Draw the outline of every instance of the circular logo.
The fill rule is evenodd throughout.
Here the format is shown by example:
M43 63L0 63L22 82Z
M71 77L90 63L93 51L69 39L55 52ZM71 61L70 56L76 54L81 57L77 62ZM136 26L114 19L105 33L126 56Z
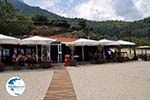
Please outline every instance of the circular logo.
M11 95L14 96L18 96L22 94L25 90L25 84L23 80L19 77L11 77L11 78L7 80L6 87L7 92Z

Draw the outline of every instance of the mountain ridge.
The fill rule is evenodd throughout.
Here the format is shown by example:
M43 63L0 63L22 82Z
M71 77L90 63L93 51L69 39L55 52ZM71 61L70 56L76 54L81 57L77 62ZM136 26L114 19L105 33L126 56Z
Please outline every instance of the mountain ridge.
M52 18L52 21L54 19L58 20L56 19L63 19L61 20L66 19L64 20L69 19L71 22L71 20L78 19L84 19L82 18L70 18L64 17L60 15L58 15L49 11L45 9L43 9L37 6L31 6L24 2L24 0L6 0L9 2L13 4L13 6L15 6L18 10L19 8L20 12L28 16L31 16L37 14L42 14L48 16L50 18ZM131 22L129 21L117 20L113 20L99 21L89 20L85 19L83 20L94 22L105 22L116 21L127 22ZM138 21L140 21L147 18L142 18L139 20L134 20L137 22ZM4 0L0 0L1 1L6 1ZM133 22L135 21L130 21Z
M13 6L15 6L20 12L21 13L27 16L32 16L36 14L42 14L47 16L51 19L63 19L63 17L59 16L58 15L48 11L44 9L42 9L39 7L37 7L31 6L27 4L22 0L6 0L9 2L13 4Z
M68 18L62 17L56 14L50 12L39 7L33 7L26 4L25 4L23 0L7 0L10 2L24 15L29 17L31 21L32 23L32 21L31 17L36 14L46 15L49 19L49 25L47 25L47 26L49 30L48 34L51 33L55 35L56 34L60 34L66 36L66 35L74 37L83 38L88 38L90 37L92 39L100 39L104 38L117 40L118 39L130 40L130 37L134 40L139 42L140 44L142 40L142 42L145 43L145 38L147 38L147 40L150 40L150 17L146 18L136 21L131 22L125 21L114 20L102 21L94 21L88 20L81 18ZM64 29L63 26L57 26L60 28L55 27L55 25L50 22L56 22L56 24L59 24L66 21L70 24L70 27L67 27L67 29ZM82 29L80 25L78 24L82 21L84 21L86 25L85 29ZM36 31L40 29L45 29L45 27L43 28L38 28ZM71 33L70 30L68 33L68 29L71 29ZM150 41L148 41L149 43L150 45ZM25 33L27 32L22 32ZM1 1L3 0L0 0ZM35 26L36 28L36 25ZM27 29L28 31L28 28ZM39 34L40 36L40 33Z

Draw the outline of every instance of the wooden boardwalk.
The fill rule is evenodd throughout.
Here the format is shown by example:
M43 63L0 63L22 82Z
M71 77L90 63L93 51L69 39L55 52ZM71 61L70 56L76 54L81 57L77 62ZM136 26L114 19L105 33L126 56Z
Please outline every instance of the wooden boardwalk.
M54 72L54 73L51 83L45 96L44 100L77 100L74 89L72 83L71 79L68 72L66 68L61 68L63 69L56 69Z

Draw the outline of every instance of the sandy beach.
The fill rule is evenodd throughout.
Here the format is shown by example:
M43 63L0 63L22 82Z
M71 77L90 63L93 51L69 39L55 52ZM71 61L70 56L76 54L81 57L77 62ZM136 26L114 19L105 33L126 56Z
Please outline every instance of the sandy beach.
M150 100L150 62L138 61L134 61L136 62L115 63L111 63L95 65L81 65L77 67L66 67L69 72L77 98L77 100ZM52 69L39 69L35 70L28 70L12 71L8 71L0 73L0 100L43 100L44 97L51 82L53 76L54 70ZM12 77L13 76L17 76L21 77L24 81L26 86L26 90L25 91L21 96L15 97L14 97L7 93L5 86L8 78Z
M44 69L40 69L36 70L29 70L13 71L9 71L0 73L0 100L43 100L43 99L48 88L52 78L53 74L53 70L52 69L48 69L42 70ZM21 95L17 97L14 97L7 93L6 88L5 88L7 80L11 77L14 77L12 76L17 76L21 77L24 80L26 88L24 93Z
M133 62L119 63L114 63L95 65L87 65L76 67L68 67L68 70L70 74L78 100L150 100L150 62L146 62L141 61L137 62Z

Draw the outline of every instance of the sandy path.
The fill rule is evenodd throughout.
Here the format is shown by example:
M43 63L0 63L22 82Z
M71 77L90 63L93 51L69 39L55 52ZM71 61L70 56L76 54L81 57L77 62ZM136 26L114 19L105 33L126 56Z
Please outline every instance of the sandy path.
M6 72L0 73L0 100L43 100L43 99L48 88L51 81L53 75L53 71L50 69L46 69L48 70L33 70L19 71L15 72L17 71ZM17 76L21 77L24 81L26 86L26 90L25 91L21 96L15 97L12 96L8 94L5 87L7 79L13 76Z
M110 64L90 65L78 67L79 68L72 67L68 68L70 74L72 79L75 90L78 100L150 100L150 62L126 62L128 63Z

